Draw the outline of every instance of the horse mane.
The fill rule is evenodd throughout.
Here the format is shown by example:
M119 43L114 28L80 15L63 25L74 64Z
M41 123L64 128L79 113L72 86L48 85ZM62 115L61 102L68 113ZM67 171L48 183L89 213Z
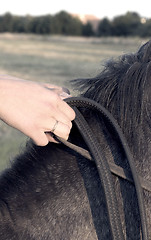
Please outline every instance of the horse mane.
M149 41L140 48L136 53L126 54L122 55L117 59L112 59L106 62L104 68L100 74L93 78L85 79L79 79L75 80L73 84L77 87L75 88L80 90L82 96L92 99L98 102L111 112L119 124L123 131L130 145L135 143L134 150L138 152L138 147L142 144L141 139L142 134L144 134L144 126L148 127L150 118L151 106L150 96L151 94L151 41Z

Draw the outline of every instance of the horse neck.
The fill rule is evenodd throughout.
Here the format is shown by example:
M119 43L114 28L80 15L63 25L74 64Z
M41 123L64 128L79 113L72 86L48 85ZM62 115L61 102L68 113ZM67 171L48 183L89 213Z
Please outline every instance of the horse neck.
M137 128L133 127L133 132L127 135L125 133L130 132L125 129L124 130L124 134L126 138L129 147L132 153L138 173L143 177L148 180L151 181L151 174L150 176L151 168L151 141L150 126L144 121L142 125ZM87 116L87 119L92 129L100 144L100 146L105 153L107 157L108 161L110 161L120 165L120 166L124 168L129 169L129 165L126 158L122 148L122 146L112 127L107 123L97 114L94 114L90 116Z

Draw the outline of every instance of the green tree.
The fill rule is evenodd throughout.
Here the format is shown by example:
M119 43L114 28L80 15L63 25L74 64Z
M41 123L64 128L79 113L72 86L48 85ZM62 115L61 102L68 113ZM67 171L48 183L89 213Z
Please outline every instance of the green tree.
M151 19L147 19L145 23L142 24L138 30L138 33L140 37L151 37Z
M32 17L29 23L28 27L28 31L32 33L39 34L49 34L50 32L50 17L48 16L38 16L36 17Z
M13 17L12 26L12 30L13 32L24 33L28 33L28 26L30 21L30 17L28 16L23 17L21 16L15 16Z
M89 22L87 22L87 23L83 25L82 31L82 35L85 36L90 37L88 36L93 36L94 34L93 28L91 23Z
M137 13L133 12L128 12L124 15L120 16L114 18L112 23L113 25L113 35L119 36L123 36L136 35L137 31L137 30L140 26L141 25L141 21L140 17Z
M71 15L64 11L62 11L60 12L54 16L53 23L53 32L57 34L70 35L81 35L82 31L82 25L81 21L77 18L71 16Z
M0 16L0 32L3 32L3 16Z
M112 30L113 32L112 28L112 24L107 18L103 18L105 19L102 19L99 23L97 31L97 35L100 36L111 36L112 34Z
M37 28L36 33L43 34L50 34L51 32L51 25L52 17L51 15L47 15L45 16L39 17L38 25Z
M0 21L0 31L3 32L12 32L12 25L13 21L13 17L9 12L5 14L6 15L1 16Z

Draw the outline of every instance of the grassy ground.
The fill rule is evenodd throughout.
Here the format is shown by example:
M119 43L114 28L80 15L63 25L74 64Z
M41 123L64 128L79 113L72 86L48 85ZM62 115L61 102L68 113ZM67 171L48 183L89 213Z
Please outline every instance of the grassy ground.
M138 49L138 48L145 40L134 38L135 39L113 38L87 38L73 37L51 36L18 35L6 34L0 34L0 74L7 74L35 81L40 81L53 83L59 85L63 85L70 88L69 80L80 77L92 77L99 73L104 62L112 57L116 57L124 53L133 52ZM9 164L9 160L23 147L26 140L25 136L19 132L0 122L0 169L4 169ZM72 92L74 96L77 93Z

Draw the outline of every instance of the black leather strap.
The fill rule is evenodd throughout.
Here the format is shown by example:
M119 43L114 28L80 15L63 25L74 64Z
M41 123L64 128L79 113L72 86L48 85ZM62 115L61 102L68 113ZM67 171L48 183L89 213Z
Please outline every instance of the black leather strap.
M137 195L141 221L142 233L142 240L148 240L148 234L145 209L143 197L142 190L139 177L136 171L134 161L126 140L119 126L116 121L113 117L104 107L97 103L92 100L80 97L81 98L70 98L65 100L76 112L76 117L75 122L88 147L93 159L95 160L98 171L103 184L106 196L107 203L110 221L111 228L113 237L114 240L120 240L124 239L124 237L121 225L119 214L117 207L117 202L111 176L109 165L104 155L102 150L100 150L100 147L92 132L83 116L81 114L78 109L81 107L86 107L93 111L99 111L105 119L107 119L118 135L124 150L129 163L132 175L133 180L136 190Z

